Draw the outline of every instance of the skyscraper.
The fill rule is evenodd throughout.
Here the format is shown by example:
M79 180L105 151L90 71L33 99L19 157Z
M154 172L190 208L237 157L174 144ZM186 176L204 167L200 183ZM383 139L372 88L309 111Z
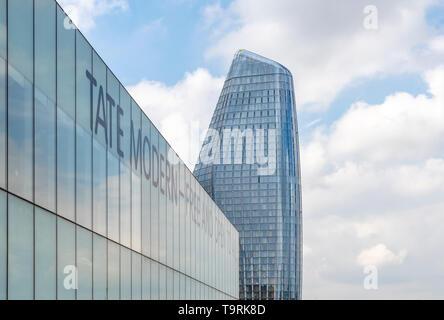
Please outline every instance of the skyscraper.
M240 234L239 273L240 271L240 299L301 299L302 263L302 218L299 149L296 110L292 75L288 69L276 62L245 50L240 50L235 55L209 127L194 173L198 180L215 201L238 230Z

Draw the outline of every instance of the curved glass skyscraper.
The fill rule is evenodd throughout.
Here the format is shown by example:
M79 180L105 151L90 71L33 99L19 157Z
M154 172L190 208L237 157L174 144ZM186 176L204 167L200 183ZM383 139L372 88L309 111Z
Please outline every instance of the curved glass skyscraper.
M292 75L288 69L276 62L245 50L241 50L235 55L208 130L194 173L198 180L224 212L240 233L240 299L301 299L302 259L302 218L298 132L295 101Z

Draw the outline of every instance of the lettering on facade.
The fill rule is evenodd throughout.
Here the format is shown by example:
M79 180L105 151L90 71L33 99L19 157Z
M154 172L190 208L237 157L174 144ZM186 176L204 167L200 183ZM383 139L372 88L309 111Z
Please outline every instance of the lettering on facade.
M106 92L104 88L90 72L86 71L86 76L90 85L90 129L95 135L102 134L106 144L109 149L115 148L117 155L123 160L129 156L131 165L134 171L138 172L156 189L170 201L176 207L182 203L185 210L181 210L179 214L184 214L211 237L215 236L215 242L221 247L228 247L229 253L235 252L234 248L228 245L237 246L235 242L231 240L232 235L230 230L225 228L219 216L214 214L214 207L208 196L201 198L194 185L199 189L199 183L194 181L192 176L190 181L179 181L180 174L180 170L186 170L184 165L179 165L179 161L170 161L168 155L174 153L167 150L166 155L159 150L151 142L150 137L142 134L142 129L131 118L130 132L124 132L124 118L128 116L117 102ZM123 138L129 133L130 149L130 154L125 154L123 150ZM113 127L113 117L116 117L116 128ZM99 91L95 102L94 99L96 90ZM113 142L113 136L117 138Z

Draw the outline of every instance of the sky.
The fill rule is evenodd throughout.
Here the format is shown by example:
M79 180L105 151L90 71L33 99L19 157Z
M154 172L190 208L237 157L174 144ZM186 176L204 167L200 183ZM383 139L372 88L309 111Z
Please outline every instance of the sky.
M247 49L277 61L289 68L293 75L296 95L301 155L304 248L303 273L303 299L444 299L444 196L444 0L374 0L370 2L361 0L273 0L171 0L157 1L135 0L58 0L93 46L185 162L192 168L199 152L201 138L209 124L233 56L238 49ZM370 290L365 286L367 265L376 266L378 287Z

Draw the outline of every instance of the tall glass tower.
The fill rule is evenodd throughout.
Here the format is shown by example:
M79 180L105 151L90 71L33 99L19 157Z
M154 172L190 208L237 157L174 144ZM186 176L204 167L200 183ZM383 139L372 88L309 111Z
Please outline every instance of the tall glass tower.
M302 217L299 149L297 119L292 75L288 69L276 62L245 50L240 50L235 55L209 127L194 173L198 180L238 230L240 234L240 293L240 299L300 299L302 282Z

